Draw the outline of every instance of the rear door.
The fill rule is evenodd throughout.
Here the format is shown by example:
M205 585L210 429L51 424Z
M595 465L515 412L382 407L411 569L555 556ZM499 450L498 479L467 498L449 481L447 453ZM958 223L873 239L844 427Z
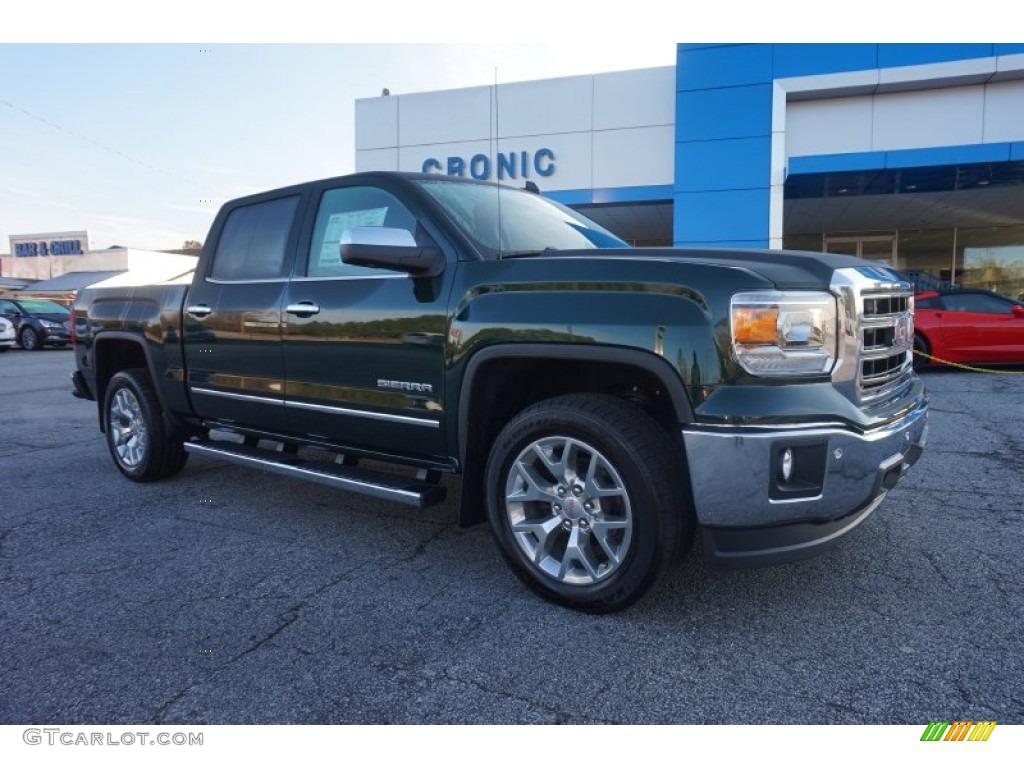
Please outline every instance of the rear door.
M292 264L304 194L295 192L289 194L265 195L250 199L221 216L214 228L213 257L197 275L186 297L183 321L187 384L195 412L207 420L275 433L286 432L281 323L282 304Z
M388 188L370 183L340 183L335 180L314 189L304 234L298 248L296 272L288 288L283 323L288 415L294 432L312 441L385 453L438 459L446 454L442 423L444 408L443 378L447 304L455 269L455 251L423 215L417 215L415 201L405 200L400 186ZM447 269L438 277L414 278L407 273L347 265L340 260L339 240L344 230L356 227L402 228L412 233L418 244L440 247L446 255Z

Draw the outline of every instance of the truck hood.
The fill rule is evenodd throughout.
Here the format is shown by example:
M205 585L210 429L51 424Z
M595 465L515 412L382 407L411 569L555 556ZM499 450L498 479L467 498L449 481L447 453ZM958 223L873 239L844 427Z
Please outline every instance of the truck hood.
M831 282L833 270L844 268L890 269L881 263L838 254L792 251L771 251L752 249L680 248L630 248L626 249L593 249L566 251L547 251L540 255L544 259L561 258L610 258L633 261L689 263L745 269L770 281L779 289L801 289L826 290Z

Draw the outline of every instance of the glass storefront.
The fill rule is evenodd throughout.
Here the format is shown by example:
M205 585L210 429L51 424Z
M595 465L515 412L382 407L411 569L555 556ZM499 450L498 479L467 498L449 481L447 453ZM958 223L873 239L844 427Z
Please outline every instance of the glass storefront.
M819 251L856 255L886 262L907 275L922 290L953 286L986 289L1015 298L1024 295L1024 225L1000 227L902 230L887 233L875 231L867 232L806 233L785 235L783 244L785 249Z
M1016 298L1024 294L1024 226L959 230L956 267L958 284L968 287L982 288Z

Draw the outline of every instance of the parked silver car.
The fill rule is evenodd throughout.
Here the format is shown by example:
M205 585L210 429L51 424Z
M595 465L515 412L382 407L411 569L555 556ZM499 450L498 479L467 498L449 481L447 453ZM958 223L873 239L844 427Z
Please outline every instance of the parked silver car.
M15 344L16 338L15 329L13 323L5 318L0 317L0 353L5 352Z

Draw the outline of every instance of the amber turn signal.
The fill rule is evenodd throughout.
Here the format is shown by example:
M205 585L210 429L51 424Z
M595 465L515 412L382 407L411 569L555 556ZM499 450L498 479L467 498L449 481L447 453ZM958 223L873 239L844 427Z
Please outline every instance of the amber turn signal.
M778 325L779 311L778 307L755 307L733 306L733 329L734 339L737 344L776 344L778 339Z

